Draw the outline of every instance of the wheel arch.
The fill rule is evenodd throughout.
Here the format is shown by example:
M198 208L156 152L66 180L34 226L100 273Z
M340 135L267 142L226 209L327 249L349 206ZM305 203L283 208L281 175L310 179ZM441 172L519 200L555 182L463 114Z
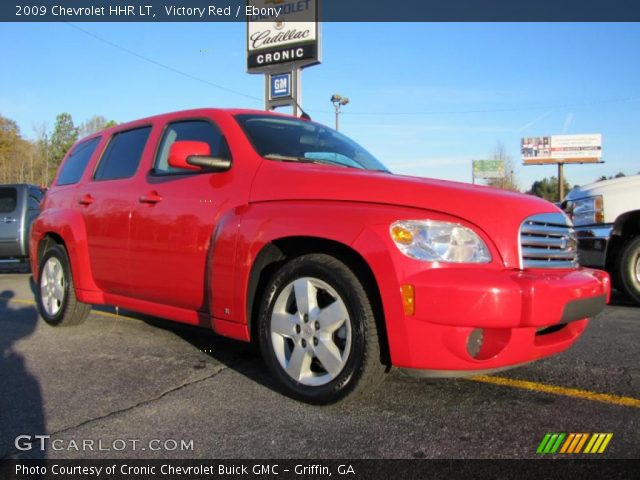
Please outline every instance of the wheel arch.
M632 210L621 215L616 219L612 228L611 238L607 248L605 270L612 272L615 267L617 257L621 251L624 244L630 239L640 234L640 210Z
M78 213L64 209L53 209L42 213L34 223L31 236L31 243L32 251L36 252L36 256L32 261L32 272L34 272L34 279L38 281L38 274L40 263L47 248L53 244L62 245L66 250L69 257L71 272L78 297L80 301L90 303L101 303L101 293L95 284L91 270L87 241L86 231L82 217Z
M329 255L341 261L351 269L361 282L370 300L374 314L380 342L381 362L385 365L390 365L390 355L381 293L373 271L363 256L352 247L338 241L316 236L290 236L275 239L264 245L255 258L250 271L246 299L246 316L252 342L258 338L257 331L260 302L269 281L280 267L292 259L308 254L321 253Z

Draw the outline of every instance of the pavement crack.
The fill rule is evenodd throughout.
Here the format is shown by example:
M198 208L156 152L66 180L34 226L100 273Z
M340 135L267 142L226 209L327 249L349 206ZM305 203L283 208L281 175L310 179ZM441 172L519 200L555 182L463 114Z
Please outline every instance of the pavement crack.
M241 359L223 366L210 374L206 376L192 381L186 382L175 387L169 389L152 398L141 401L133 405L110 412L100 416L88 419L75 425L69 426L59 430L46 433L51 437L62 434L89 424L98 421L106 419L135 409L142 406L147 405L160 400L169 395L192 385L198 384L216 377L225 371L233 368L241 363ZM0 460L13 459L15 455L21 453L17 450L7 452L4 456L0 456Z

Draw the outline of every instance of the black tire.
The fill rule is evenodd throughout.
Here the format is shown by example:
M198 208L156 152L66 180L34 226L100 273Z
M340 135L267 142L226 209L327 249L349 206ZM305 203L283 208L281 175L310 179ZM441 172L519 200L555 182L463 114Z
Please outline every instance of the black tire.
M269 283L261 300L258 330L260 347L264 359L273 376L278 380L288 395L308 403L317 404L335 403L348 395L352 399L375 388L383 380L386 367L381 362L379 338L371 302L358 277L340 260L325 254L308 254L294 259L282 266L275 274ZM292 318L299 318L299 322L293 324L292 338L283 337L281 342L277 333L272 333L272 322L275 307L281 308L282 302L288 295L291 313L285 312ZM295 349L303 346L311 356L308 379L296 380L288 373L283 364L288 350L289 354L288 366L292 364ZM326 312L325 307L339 302L340 313L347 312L347 317L337 330L323 330L319 321L307 318L308 325L304 325L305 317L312 317L319 312ZM314 294L318 307L313 315L303 315L304 308L297 307L295 281L315 282ZM331 343L332 352L341 353L341 367L331 372L325 366L317 349ZM310 385L304 382L321 381L331 378L319 385ZM318 320L324 322L323 317L317 316Z
M636 236L625 243L619 255L618 255L614 273L617 278L617 286L631 299L638 304L640 304L640 236Z
M77 300L67 251L62 245L53 244L46 250L38 267L38 283L35 287L37 305L40 315L46 323L52 326L71 326L78 325L84 322L90 313L91 305L83 303ZM57 285L62 293L61 299L51 299L54 301L48 306L44 304L49 297L43 298L43 290L51 288L44 271L50 261L52 266L59 266L61 278Z

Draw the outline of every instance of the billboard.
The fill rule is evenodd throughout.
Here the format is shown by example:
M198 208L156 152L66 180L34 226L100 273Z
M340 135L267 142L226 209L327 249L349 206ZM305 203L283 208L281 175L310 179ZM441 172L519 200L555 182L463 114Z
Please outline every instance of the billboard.
M601 162L602 152L602 134L582 134L580 135L559 135L540 137L530 137L522 138L521 143L521 154L524 165L571 163L597 163Z
M253 13L247 16L247 72L252 73L260 73L277 69L281 71L308 66L320 63L320 34L318 22L318 16L319 0L247 0L247 13Z
M473 178L487 179L490 178L501 178L505 176L505 172L504 163L502 160L473 160L472 164L473 166Z

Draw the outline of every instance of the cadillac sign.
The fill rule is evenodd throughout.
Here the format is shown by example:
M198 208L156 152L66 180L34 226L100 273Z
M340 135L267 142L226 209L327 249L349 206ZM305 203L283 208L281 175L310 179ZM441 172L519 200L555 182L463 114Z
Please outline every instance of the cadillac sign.
M318 16L318 6L319 0L248 0L247 5L254 14L247 17L247 69L249 73L259 73L279 69L300 68L320 63Z

